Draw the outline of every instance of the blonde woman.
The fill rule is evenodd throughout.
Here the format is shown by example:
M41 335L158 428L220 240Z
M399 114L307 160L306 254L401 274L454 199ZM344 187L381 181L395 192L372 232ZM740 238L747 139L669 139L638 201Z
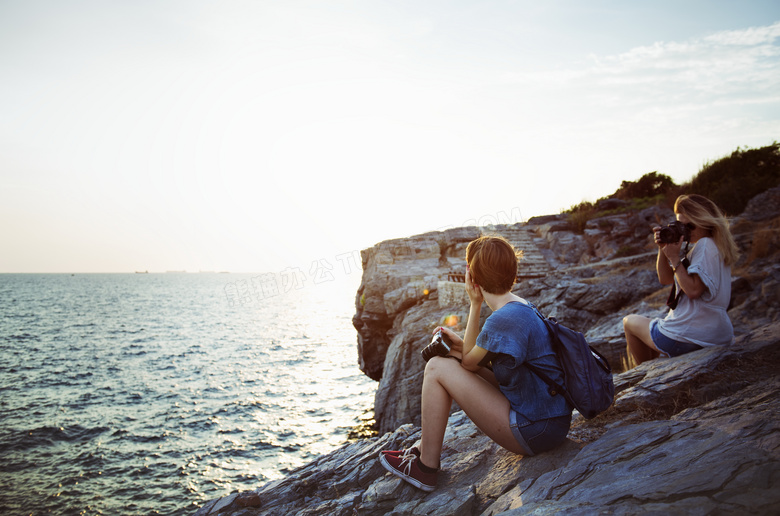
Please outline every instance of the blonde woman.
M658 246L656 268L658 277L662 285L675 285L669 304L671 309L665 317L652 319L634 314L624 318L623 323L627 344L627 352L630 363L637 365L654 358L679 356L705 347L730 344L734 337L732 325L727 312L731 291L731 267L738 259L738 249L730 232L727 219L712 201L700 195L679 195L674 206L677 220L691 232L688 244L681 235L679 241L668 243L661 242L661 227L653 228L655 241Z

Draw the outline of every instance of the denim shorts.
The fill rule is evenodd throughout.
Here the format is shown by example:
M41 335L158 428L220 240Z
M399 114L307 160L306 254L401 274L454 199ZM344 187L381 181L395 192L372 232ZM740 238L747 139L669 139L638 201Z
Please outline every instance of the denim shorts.
M547 451L556 447L564 442L569 430L572 416L571 413L567 415L531 422L522 426L518 426L518 415L514 410L510 410L510 428L515 438L524 450L524 455L530 456Z
M674 340L664 335L659 328L658 319L654 319L650 324L650 331L653 342L662 354L668 357L676 357L682 355L701 349L703 347L696 344L688 343Z

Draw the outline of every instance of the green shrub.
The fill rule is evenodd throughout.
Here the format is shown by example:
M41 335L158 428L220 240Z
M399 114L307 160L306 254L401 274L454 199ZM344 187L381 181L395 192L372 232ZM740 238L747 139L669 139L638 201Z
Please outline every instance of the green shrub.
M658 196L664 196L677 186L669 176L655 172L650 172L641 177L638 181L623 181L619 189L611 196L619 199L628 200L648 198L654 198Z
M578 205L574 206L567 211L569 215L568 220L572 225L575 232L579 233L583 233L587 222L596 216L597 210L595 204L585 201L584 201Z
M775 142L771 145L756 149L735 150L732 154L704 165L690 182L680 187L680 192L700 194L712 200L729 216L739 215L754 196L780 184L780 144Z
M585 201L571 208L565 213L569 214L568 220L572 225L575 232L579 233L583 233L587 223L591 219L624 213L640 211L651 206L668 203L666 194L659 194L652 197L647 197L631 199L627 205L617 208L605 210L599 210L596 204Z
M646 174L636 181L623 181L614 194L600 199L595 203L584 201L564 212L569 215L568 219L576 232L583 233L588 221L595 218L641 210L654 205L665 205L671 208L678 195L695 193L710 198L729 216L739 215L743 210L751 198L767 189L780 185L780 144L775 142L771 145L756 149L737 149L730 155L707 164L686 184L677 186L669 176L654 171ZM624 206L608 210L598 210L599 202L612 198L617 198L629 202Z

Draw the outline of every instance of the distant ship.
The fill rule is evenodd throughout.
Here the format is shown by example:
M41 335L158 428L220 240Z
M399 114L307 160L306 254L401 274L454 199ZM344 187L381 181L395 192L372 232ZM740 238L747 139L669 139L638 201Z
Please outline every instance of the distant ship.
M136 274L147 274L150 272L147 270L145 271L135 271Z

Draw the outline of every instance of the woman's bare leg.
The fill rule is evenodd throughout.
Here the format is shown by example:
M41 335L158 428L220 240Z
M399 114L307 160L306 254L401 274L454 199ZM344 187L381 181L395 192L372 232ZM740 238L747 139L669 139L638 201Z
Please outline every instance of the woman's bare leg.
M627 316L623 319L623 323L627 346L626 348L630 367L638 365L646 361L658 358L660 353L653 343L650 332L650 325L651 319L643 316L633 314Z
M433 468L439 467L441 451L452 401L456 401L474 423L495 442L514 453L523 453L522 449L512 433L509 424L509 402L499 390L486 379L463 368L457 361L441 357L433 357L426 366L422 392L422 436L420 448L422 463Z

